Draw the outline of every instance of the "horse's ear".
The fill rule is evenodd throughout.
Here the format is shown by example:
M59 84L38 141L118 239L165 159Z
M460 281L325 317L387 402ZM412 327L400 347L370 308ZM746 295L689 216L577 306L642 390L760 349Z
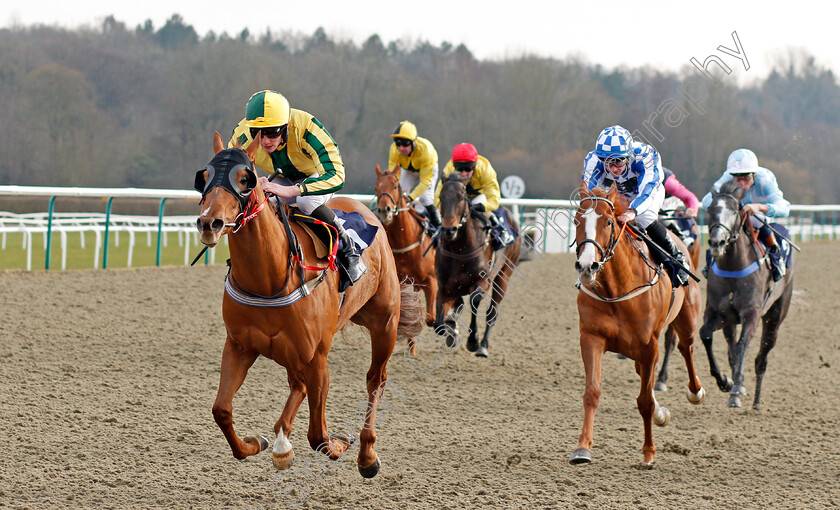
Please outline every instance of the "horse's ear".
M250 160L254 161L256 154L257 150L260 146L261 137L262 135L261 130L247 147L245 151L248 156Z
M222 138L218 131L214 131L214 136L213 145L214 153L217 153L224 149L224 146Z
M377 162L375 169L375 170L377 177L381 176L382 174L381 169L380 171L380 166Z

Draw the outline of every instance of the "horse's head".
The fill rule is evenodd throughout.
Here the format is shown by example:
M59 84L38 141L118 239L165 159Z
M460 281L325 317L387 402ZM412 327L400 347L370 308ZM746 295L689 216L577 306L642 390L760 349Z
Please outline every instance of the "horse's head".
M454 172L450 176L443 180L441 184L440 201L441 223L441 236L450 241L455 239L460 228L467 222L470 212L469 202L466 192L466 184L460 177L459 172Z
M616 219L627 207L627 201L613 188L608 192L601 189L588 190L584 185L579 190L579 205L575 215L577 256L575 264L581 283L588 284L594 281L605 263L612 257L616 245L619 240L619 229Z
M202 196L201 203L202 209L197 221L197 228L200 234L201 243L213 248L223 235L239 225L242 219L242 214L247 208L254 194L262 191L252 162L259 143L257 139L250 144L247 151L237 147L225 149L220 134L216 132L214 138L214 147L215 155L206 168L197 172L195 178L195 188Z
M711 254L714 258L720 257L725 251L727 246L738 238L742 224L740 200L745 190L734 180L723 184L719 192L712 191L712 201L706 212L706 220L709 231L709 246Z
M382 172L378 163L376 169L377 179L375 185L375 189L377 204L377 213L383 225L388 225L393 222L395 217L405 206L402 190L399 180L394 171L388 171Z

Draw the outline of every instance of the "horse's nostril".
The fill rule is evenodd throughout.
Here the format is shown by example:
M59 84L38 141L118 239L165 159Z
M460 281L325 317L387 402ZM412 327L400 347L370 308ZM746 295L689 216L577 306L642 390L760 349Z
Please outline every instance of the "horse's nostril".
M212 227L211 227L214 232L218 232L219 231L224 227L224 223L223 220L219 219L215 219L212 223Z
M576 261L574 265L576 271L580 272L582 269L582 267L578 260Z
M591 272L595 272L599 270L600 268L600 262L593 262L590 267Z

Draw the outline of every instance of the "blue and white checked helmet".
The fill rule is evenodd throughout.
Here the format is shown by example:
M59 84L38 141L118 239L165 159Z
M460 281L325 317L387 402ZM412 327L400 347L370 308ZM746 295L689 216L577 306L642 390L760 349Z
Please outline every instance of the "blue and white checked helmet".
M619 125L606 128L600 133L596 142L595 155L600 159L626 158L630 156L632 151L632 137L629 131Z

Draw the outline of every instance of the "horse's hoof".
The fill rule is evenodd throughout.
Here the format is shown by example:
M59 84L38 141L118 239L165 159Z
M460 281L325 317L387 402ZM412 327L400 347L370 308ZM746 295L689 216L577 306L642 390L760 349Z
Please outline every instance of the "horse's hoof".
M686 388L687 399L691 404L698 405L703 401L706 395L706 391L704 387L701 387L697 394L692 393L690 389Z
M654 460L649 462L643 462L639 465L639 469L644 470L651 470L655 469L655 464Z
M446 334L445 337L445 345L450 348L452 348L456 346L456 337L450 334Z
M667 387L666 383L661 381L657 381L655 384L654 389L656 391L664 392L667 391Z
M478 350L479 346L477 339L472 338L468 338L466 345L466 349L470 352L475 352Z
M731 394L728 402L727 406L733 408L740 408L742 404L739 395L735 394Z
M376 459L371 465L364 467L359 464L358 469L361 475L365 478L372 478L377 475L381 467L381 463L378 456Z
M571 465L576 465L587 464L591 463L591 455L588 449L581 448L574 451L569 461Z
M475 356L485 358L487 358L489 355L487 348L486 348L482 346L476 350L475 355Z
M618 358L616 359L628 359L628 357L620 353L617 353L616 357Z
M760 404L756 403L754 404L753 405L753 410L759 412L761 411L761 407Z
M285 469L289 469L292 465L295 457L294 450L288 450L290 451L280 454L273 452L273 463L276 469L281 470Z
M653 420L654 424L658 426L663 427L667 425L669 421L670 417L670 412L667 408L663 407L659 407L659 411L654 413Z
M723 392L730 392L735 382L728 376L724 376L718 382L719 389Z
M259 449L258 453L268 448L269 444L268 439L261 435L255 436L257 437L251 436L243 437L243 441L247 444L255 444L255 443L259 445Z
M733 387L730 391L731 394L737 394L742 396L746 396L747 394L745 387L743 385L739 385L737 386L733 386Z

